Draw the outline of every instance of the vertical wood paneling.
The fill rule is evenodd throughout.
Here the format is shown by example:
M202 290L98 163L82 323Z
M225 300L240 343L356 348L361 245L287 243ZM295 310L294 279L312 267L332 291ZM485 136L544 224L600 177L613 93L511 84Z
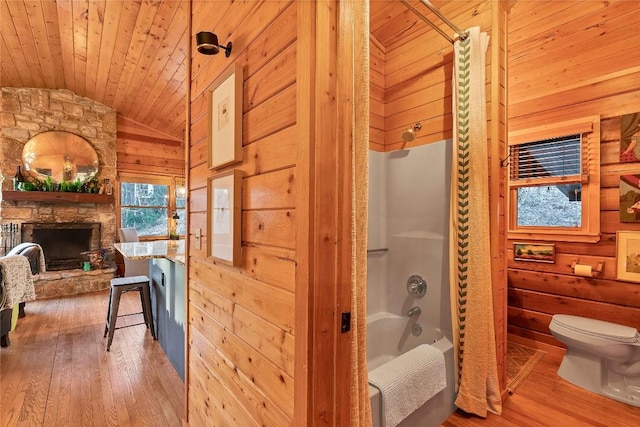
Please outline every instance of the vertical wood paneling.
M4 73L6 73L2 80L2 85L6 87L10 81L15 87L27 87L36 85L29 85L29 80L31 77L28 71L29 67L24 56L21 51L21 45L19 37L14 26L14 22L10 19L11 15L9 7L9 2L0 2L0 22L3 30L1 35L2 45L1 44L3 58L1 64Z
M507 391L506 377L507 369L506 361L507 353L507 280L505 243L506 237L506 220L505 216L506 206L505 175L501 160L505 157L507 142L506 92L507 42L507 13L504 2L492 2L492 16L490 53L492 66L489 78L490 91L489 144L489 175L491 246L494 324L496 340L496 355L500 390Z
M40 69L39 58L34 38L31 33L30 28L29 17L27 13L27 5L22 2L4 2L7 6L9 11L3 10L2 24L9 26L9 35L6 37L12 37L12 33L16 33L16 39L19 39L19 45L13 45L8 43L11 48L14 55L23 57L28 67L26 71L28 76L30 68L36 70ZM29 78L36 88L45 86L44 73L36 73ZM9 18L10 16L13 22Z
M186 48L181 44L177 44L173 49L166 62L158 60L154 62L152 74L153 79L146 78L145 83L146 87L155 80L146 97L145 101L141 104L136 117L141 122L154 124L162 121L156 110L158 105L163 103L167 98L179 98L177 95L189 93L188 89L184 92L186 80L186 75L184 67L185 61L187 57ZM185 125L174 119L174 123L169 127L168 131L175 135L177 131L183 129ZM186 45L188 38L188 31L184 30L179 36L180 40L184 40ZM187 20L180 11L175 17ZM169 48L165 51L169 52Z
M117 31L104 31L101 38L100 45L99 54L97 58L90 58L94 61L97 61L96 82L93 92L93 98L98 101L104 103L106 87L106 83L108 80L109 72L114 54L114 50L116 43ZM104 24L107 28L116 29L119 27L123 2L106 2L104 12L103 20Z
M188 19L186 2L172 2L158 12L151 29L152 39L148 41L145 47L142 60L138 63L136 72L126 92L131 93L135 88L137 95L133 101L131 109L137 113L133 118L139 121L144 120L147 110L143 109L144 106L155 105L161 90L169 81L169 76L173 76L184 62L185 56L185 46L188 42L186 28ZM181 40L185 41L175 46L167 43L159 44L155 42L159 39Z
M297 99L306 101L296 103L296 136L298 141L306 141L297 145L297 170L299 190L297 194L296 205L299 211L307 213L296 216L296 256L299 261L296 266L295 287L295 308L298 312L309 313L312 302L313 290L311 284L314 269L313 260L315 248L314 243L310 238L315 222L315 207L312 201L314 190L312 186L315 171L313 163L314 156L313 148L316 143L314 121L316 112L315 63L310 65L310 60L316 56L316 7L310 2L298 2L297 7L296 25L299 33L297 38L298 50L296 68L296 77ZM294 397L297 404L294 413L293 426L309 426L314 396L310 389L313 382L312 367L309 363L314 342L312 334L313 322L309 315L298 315L295 319L296 338L295 343Z
M140 6L140 10L136 17L135 28L134 32L129 44L126 48L127 55L125 59L123 67L113 101L114 108L120 111L126 99L125 97L126 91L131 83L139 62L141 62L145 45L148 39L152 37L151 33L156 15L161 7L161 3L155 2L143 2Z
M87 35L89 8L88 2L73 2L71 8L73 28L73 49L74 71L74 83L72 90L77 93L83 93L84 91L87 72L87 46L88 44ZM114 109L118 110L118 108L114 106Z
M90 97L95 99L95 90L97 83L97 78L100 55L100 51L103 27L103 20L105 16L106 0L102 0L89 3L87 16L88 24L87 32L86 36L87 42L86 80L83 92L89 94Z
M44 13L45 4L40 4L36 2L31 2L26 5L27 15L30 23L34 28L31 32L36 47L39 64L42 70L42 74L46 87L52 87L61 82L56 80L57 74L53 69L53 63L50 48L56 49L59 48L59 39L57 31L51 34L52 38L51 43L48 39L50 29L58 30L56 28L46 26Z
M121 13L117 30L118 34L111 59L103 102L108 105L115 105L114 100L117 94L117 90L120 84L120 79L123 74L124 65L129 53L128 49L135 34L137 16L141 8L140 2L123 2ZM65 76L67 74L65 69Z
M640 92L640 45L637 34L630 30L633 22L640 20L640 10L636 2L587 2L566 1L562 2L516 2L509 18L509 131L515 131L548 123L595 115L601 117L601 173L600 242L593 243L556 242L556 263L546 265L513 261L512 241L508 241L509 313L509 333L555 346L562 345L549 334L548 325L552 314L567 313L611 321L639 328L638 302L634 285L616 280L615 261L615 233L619 230L640 230L636 223L619 223L619 175L640 173L639 163L619 163L620 143L620 115L640 111L638 100ZM595 278L580 278L574 275L571 266L575 260L594 266L601 261L606 265L603 274Z

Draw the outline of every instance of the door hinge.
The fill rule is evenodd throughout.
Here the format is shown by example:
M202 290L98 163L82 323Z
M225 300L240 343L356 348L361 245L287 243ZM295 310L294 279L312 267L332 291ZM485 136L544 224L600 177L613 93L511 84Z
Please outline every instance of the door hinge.
M351 313L349 312L345 312L341 314L341 333L345 333L351 330Z

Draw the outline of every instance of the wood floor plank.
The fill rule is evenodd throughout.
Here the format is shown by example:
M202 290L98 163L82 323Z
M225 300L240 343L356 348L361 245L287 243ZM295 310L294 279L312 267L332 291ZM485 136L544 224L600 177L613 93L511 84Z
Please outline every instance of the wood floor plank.
M11 334L11 345L0 351L0 426L170 426L181 426L184 408L184 385L148 329L143 324L116 330L110 353L106 351L106 340L103 336L108 298L108 291L94 293L56 299L43 299L28 303L25 318L19 319L18 326ZM119 314L133 313L141 310L138 293L123 294ZM120 326L141 322L142 315L118 319Z
M509 397L503 406L502 416L491 414L485 419L458 411L451 415L441 426L447 427L613 427L640 427L640 407L634 407L582 389L560 378L556 373L562 358L547 354L538 364L513 395Z
M11 346L0 350L0 426L61 426L65 425L118 426L181 426L184 404L183 384L158 344L143 324L116 330L110 353L106 351L106 340L103 336L108 295L105 291L57 299L39 300L27 304L27 316L19 320L17 329L11 333ZM561 358L547 354L518 389L504 404L502 417L491 414L485 419L458 412L450 416L442 425L446 427L584 427L640 427L640 409L581 389L558 377L557 371ZM139 295L124 294L120 314L139 311ZM121 325L135 323L141 320L133 316L123 319ZM197 413L192 411L194 423L205 425Z

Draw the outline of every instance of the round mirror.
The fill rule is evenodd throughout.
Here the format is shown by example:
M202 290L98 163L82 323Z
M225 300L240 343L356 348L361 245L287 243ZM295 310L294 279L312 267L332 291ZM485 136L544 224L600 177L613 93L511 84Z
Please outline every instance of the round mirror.
M99 169L99 161L97 153L89 142L80 136L64 131L47 131L34 136L25 144L22 154L22 159L25 171L31 176L39 180L46 180L49 176L55 183L68 182L73 182L77 180L83 182L92 178L96 175Z

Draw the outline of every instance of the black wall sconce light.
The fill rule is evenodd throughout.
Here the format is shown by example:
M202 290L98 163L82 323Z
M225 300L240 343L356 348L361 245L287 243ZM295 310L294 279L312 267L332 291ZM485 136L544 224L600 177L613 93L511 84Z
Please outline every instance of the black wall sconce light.
M219 44L217 34L210 32L199 32L196 34L197 50L201 53L207 55L214 55L219 53L220 49L224 49L226 58L230 56L232 48L232 43L228 42L226 46Z

